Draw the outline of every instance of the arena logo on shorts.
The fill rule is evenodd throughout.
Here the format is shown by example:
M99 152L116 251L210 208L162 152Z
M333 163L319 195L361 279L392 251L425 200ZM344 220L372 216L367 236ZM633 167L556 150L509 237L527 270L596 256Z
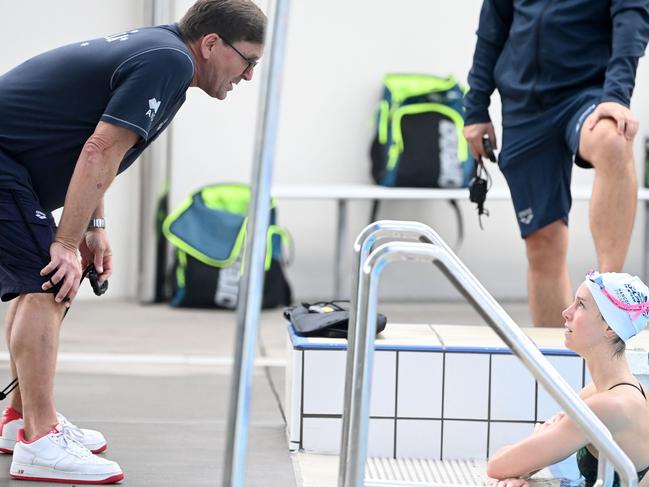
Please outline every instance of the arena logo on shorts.
M592 113L595 109L596 108L596 104L592 104L581 114L577 122L575 129L576 132L579 132L582 124L586 117Z
M518 218L521 223L526 225L531 223L532 219L533 221L534 216L533 212L531 208L526 209L518 212Z
M35 212L35 216L40 219L43 220L47 219L47 217L45 213L39 210L36 210Z

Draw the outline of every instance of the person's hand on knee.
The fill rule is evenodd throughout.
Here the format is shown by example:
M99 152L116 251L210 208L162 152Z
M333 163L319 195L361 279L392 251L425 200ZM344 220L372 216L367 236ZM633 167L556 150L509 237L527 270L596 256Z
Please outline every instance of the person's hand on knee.
M60 284L60 288L55 297L56 302L63 303L68 307L76 296L80 285L81 272L81 266L79 253L76 247L57 240L50 245L50 263L41 270L40 275L45 276L52 274L48 281L43 284L42 289L46 291Z
M488 157L483 146L483 135L487 134L494 150L498 148L494 128L491 122L486 123L480 123L468 125L465 125L463 132L469 146L471 153L476 160L478 160L482 157Z
M638 131L639 125L639 121L633 114L630 109L620 103L612 102L603 102L598 105L593 113L589 116L588 129L593 130L599 121L606 118L613 119L617 125L617 131L619 135L624 135L627 140L632 140Z

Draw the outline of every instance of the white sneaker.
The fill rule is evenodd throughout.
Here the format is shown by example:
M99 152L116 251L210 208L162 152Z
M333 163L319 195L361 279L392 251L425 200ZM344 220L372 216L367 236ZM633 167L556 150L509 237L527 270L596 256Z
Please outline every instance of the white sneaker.
M124 474L117 463L95 455L75 439L69 426L58 424L46 435L31 442L25 441L23 428L19 430L13 453L13 457L10 469L10 475L17 479L37 481L43 481L84 484L105 484L118 482L124 478Z
M24 421L21 414L10 407L5 407L0 423L0 452L12 454L18 431L24 427ZM57 412L57 419L61 425L69 428L75 439L81 443L93 453L101 453L107 449L107 443L105 437L99 431L88 429L82 429L75 426L61 414Z

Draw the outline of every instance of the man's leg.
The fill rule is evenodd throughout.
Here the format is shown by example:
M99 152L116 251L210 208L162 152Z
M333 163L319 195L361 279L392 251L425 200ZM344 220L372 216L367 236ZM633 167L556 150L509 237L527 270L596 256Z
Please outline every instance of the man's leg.
M53 425L58 423L53 397L53 386L59 340L60 325L64 314L64 306L55 302L53 294L34 293L20 296L12 326L11 335L9 339L11 356L15 362L22 395L23 415L25 422L25 436L28 441L50 432Z
M635 216L637 201L637 181L633 159L632 142L618 134L615 122L609 119L599 120L593 131L583 127L580 136L579 155L595 167L595 177L590 205L590 225L598 258L600 272L618 272L622 270L627 253ZM589 117L583 126L588 125Z
M571 285L566 261L568 244L568 228L563 220L558 220L532 233L525 238L526 249L528 261L528 298L532 320L535 326L557 326L565 323L560 311L568 307L572 299Z
M19 298L10 301L9 307L5 316L5 334L7 349L11 352L11 334L18 304ZM22 404L19 385L11 392L10 406L19 413L22 413ZM17 378L16 366L12 356L10 354L10 362L11 378Z

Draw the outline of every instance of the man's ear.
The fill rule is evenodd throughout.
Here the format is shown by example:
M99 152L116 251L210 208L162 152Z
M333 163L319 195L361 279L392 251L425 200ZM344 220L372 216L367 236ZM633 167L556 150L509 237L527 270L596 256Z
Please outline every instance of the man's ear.
M614 339L617 335L615 331L609 326L608 325L605 331L605 335L607 339Z
M202 56L206 59L210 57L210 51L215 48L220 38L217 33L211 33L203 36L200 41L200 48Z

